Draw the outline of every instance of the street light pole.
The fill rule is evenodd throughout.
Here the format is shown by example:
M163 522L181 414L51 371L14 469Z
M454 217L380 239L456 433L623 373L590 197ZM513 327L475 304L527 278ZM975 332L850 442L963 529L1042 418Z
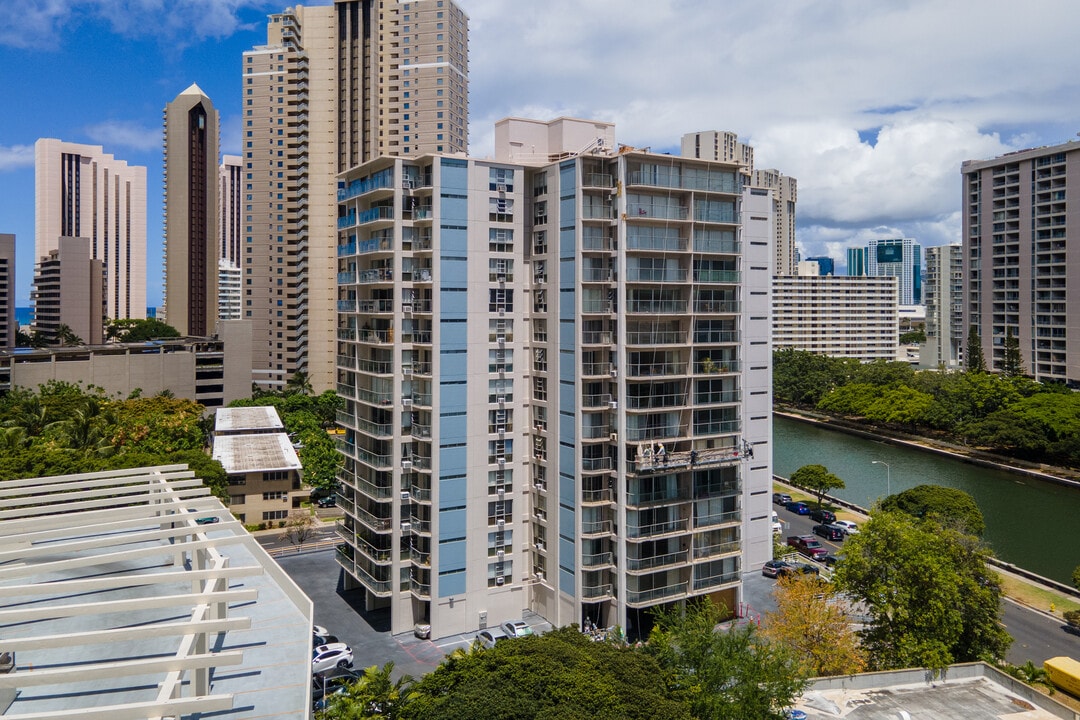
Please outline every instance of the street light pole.
M888 463L881 461L875 460L870 462L873 464L880 464L885 466L887 470L887 495L891 497L891 469Z

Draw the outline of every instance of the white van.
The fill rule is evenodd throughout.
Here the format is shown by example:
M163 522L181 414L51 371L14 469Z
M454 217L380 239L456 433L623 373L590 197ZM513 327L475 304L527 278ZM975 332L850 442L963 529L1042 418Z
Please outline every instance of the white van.
M778 515L776 511L772 511L771 516L771 525L773 534L779 535L783 533L783 527L779 519Z

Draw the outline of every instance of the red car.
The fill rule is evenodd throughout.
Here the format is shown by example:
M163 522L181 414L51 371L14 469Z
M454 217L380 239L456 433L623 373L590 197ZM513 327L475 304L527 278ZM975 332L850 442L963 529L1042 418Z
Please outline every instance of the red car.
M824 555L828 554L828 550L816 539L812 536L789 536L787 539L787 544L793 547L800 553L814 559Z

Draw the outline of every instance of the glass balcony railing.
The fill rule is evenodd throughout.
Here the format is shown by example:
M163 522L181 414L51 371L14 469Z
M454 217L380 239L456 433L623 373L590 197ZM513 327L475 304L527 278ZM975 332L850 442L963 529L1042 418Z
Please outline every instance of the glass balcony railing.
M628 557L626 560L626 569L630 572L641 572L681 564L688 562L687 551L678 551L680 552L668 553L649 557L637 558Z
M701 528L733 523L741 522L742 515L740 510L718 513L706 516L695 517L694 522L695 528Z
M626 600L628 605L643 605L665 601L686 595L687 591L687 583L683 582L659 588L655 588L646 590L626 590Z
M741 544L737 541L733 541L704 546L695 546L693 550L693 556L695 560L719 556L729 554L741 552Z
M694 591L700 591L740 582L740 575L738 572L729 572L702 578L693 578L693 587Z
M596 600L613 597L613 587L611 583L594 586L582 586L581 593L583 599Z
M663 522L644 525L632 525L628 524L626 528L626 534L628 538L647 538L665 535L684 533L688 531L689 523L688 519L683 518Z
M583 567L589 567L608 566L613 564L613 553L609 552L584 555L582 557L581 563Z

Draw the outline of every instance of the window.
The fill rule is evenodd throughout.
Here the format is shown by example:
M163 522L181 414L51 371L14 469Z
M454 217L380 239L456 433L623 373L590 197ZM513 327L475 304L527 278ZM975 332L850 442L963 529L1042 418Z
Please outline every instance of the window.
M513 290L505 288L493 288L489 290L489 312L499 312L497 313L513 312Z
M271 492L265 492L261 495L264 501L276 500L280 500L287 497L287 493L283 491L273 491Z
M514 169L510 168L493 168L489 168L489 190L501 192L513 192Z
M513 252L513 229L491 228L489 231L489 252Z
M274 520L283 520L287 518L288 512L287 510L279 510L277 511L262 512L264 522L265 521Z
M509 373L513 372L513 349L498 348L489 350L489 372L494 373L498 372Z
M513 259L493 258L489 260L489 282L498 282L513 281L513 273L514 263Z
M489 220L499 222L513 222L513 214L514 202L513 198L501 197L493 197L489 199Z
M489 397L488 401L491 403L504 402L513 402L513 382L512 378L495 378L489 380Z

